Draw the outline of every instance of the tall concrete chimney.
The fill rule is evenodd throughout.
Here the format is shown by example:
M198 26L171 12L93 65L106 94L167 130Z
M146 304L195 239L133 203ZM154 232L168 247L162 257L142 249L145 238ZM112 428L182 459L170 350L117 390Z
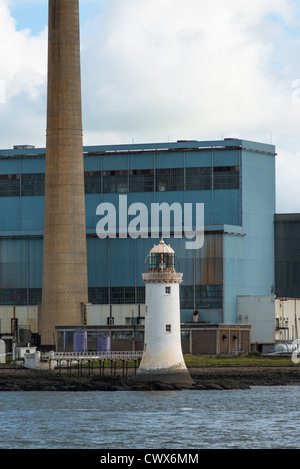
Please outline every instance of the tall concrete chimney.
M53 348L55 341L55 325L82 325L81 303L88 302L86 240L84 178L82 128L81 87L79 6L79 0L49 0L48 75L47 127L46 150L45 203L42 303L39 318L39 330L42 348Z

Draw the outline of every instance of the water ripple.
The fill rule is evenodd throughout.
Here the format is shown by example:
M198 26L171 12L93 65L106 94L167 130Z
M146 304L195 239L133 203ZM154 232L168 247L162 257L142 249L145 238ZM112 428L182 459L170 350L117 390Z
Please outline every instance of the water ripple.
M73 449L105 448L122 449L126 448L139 449L155 448L190 449L249 449L295 448L300 447L300 438L297 433L300 422L300 413L297 406L299 387L290 386L279 387L257 387L247 390L156 392L82 392L76 393L60 392L2 392L0 403L1 424L0 429L0 449L7 449L62 448Z

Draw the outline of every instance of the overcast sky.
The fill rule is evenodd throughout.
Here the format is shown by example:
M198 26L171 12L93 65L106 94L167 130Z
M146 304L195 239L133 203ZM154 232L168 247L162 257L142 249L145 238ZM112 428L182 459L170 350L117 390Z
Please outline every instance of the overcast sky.
M80 0L81 30L84 145L173 141L181 139L207 140L233 137L276 144L277 212L300 212L300 0ZM48 0L0 0L0 148L10 148L17 144L30 144L40 147L45 147L46 109L47 32Z

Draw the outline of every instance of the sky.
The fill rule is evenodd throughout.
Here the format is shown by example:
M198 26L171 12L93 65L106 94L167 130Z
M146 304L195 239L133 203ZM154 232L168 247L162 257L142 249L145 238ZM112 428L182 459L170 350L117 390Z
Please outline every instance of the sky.
M276 148L276 213L300 213L300 0L80 0L82 87L84 145L160 142L183 140L217 140L231 137L274 144ZM0 149L6 149L22 143L45 148L47 76L47 38L48 0L0 0Z

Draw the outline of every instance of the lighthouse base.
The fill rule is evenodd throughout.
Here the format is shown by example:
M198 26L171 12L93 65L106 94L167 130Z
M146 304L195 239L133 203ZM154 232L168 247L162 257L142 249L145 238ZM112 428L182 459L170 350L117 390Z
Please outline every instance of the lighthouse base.
M181 384L179 385L186 384L190 385L195 384L189 373L187 369L146 369L140 368L137 373L134 379L135 381L144 382L158 382L170 384Z

